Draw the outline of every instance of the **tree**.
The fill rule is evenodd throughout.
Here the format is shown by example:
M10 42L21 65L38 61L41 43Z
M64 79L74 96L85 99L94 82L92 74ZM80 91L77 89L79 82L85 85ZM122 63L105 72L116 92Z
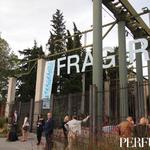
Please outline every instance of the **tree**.
M60 40L63 39L64 39L64 38L66 34L66 30L65 23L64 19L63 14L60 10L57 9L55 14L52 16L53 18L51 21L52 25L51 23L52 31L50 31L50 37L48 41L47 45L49 45L49 48L50 54L54 54L62 52L66 51L65 50L64 47L65 49L65 40Z
M52 31L50 31L50 35L47 45L49 47L50 55L55 54L59 54L63 52L65 52L65 48L66 46L64 38L65 38L66 34L66 30L65 23L64 19L63 14L60 10L57 9L55 14L52 17L51 23ZM59 94L62 88L63 81L62 77L63 79L62 75L58 77L56 74L57 66L56 64L55 70L53 84L52 93ZM50 58L52 59L56 59L61 56L63 55L56 56Z
M64 94L73 93L81 92L82 90L82 73L76 73L75 67L71 69L71 74L68 75L66 74L63 75L64 78L63 79L64 82L63 83L62 93ZM67 38L68 36L66 44L67 46L67 52L68 50L67 56L75 54L78 54L81 59L80 60L79 64L80 68L81 68L83 61L82 63L82 59L83 53L84 53L82 48L76 51L73 51L69 52L70 50L82 47L81 38L82 37L80 33L81 33L78 29L75 23L73 23L74 29L73 28L74 33L72 38L69 30L67 30ZM74 61L76 60L72 60L72 62Z
M21 62L20 71L20 77L18 79L17 86L18 88L16 94L19 101L31 101L29 100L34 99L35 95L36 79L37 66L36 59L35 61L31 61L33 60L37 58L41 58L44 54L42 47L43 46L38 47L36 41L34 41L34 45L33 48L24 49L23 51L19 51L21 55L25 56L24 57Z
M14 69L15 68L18 61L18 57L12 52L9 46L9 45L5 39L0 38L0 94L2 98L2 100L6 100L7 88L8 81L7 83L8 77L13 75L12 69Z

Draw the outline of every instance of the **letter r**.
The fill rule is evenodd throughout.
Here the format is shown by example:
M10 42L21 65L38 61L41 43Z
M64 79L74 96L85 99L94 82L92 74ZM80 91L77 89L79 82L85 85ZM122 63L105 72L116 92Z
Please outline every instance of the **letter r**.
M129 57L130 63L133 63L134 59L134 54L139 53L143 53L146 61L150 60L148 52L146 49L148 46L148 41L144 38L140 38L142 39L137 39L133 41L130 41L129 44Z

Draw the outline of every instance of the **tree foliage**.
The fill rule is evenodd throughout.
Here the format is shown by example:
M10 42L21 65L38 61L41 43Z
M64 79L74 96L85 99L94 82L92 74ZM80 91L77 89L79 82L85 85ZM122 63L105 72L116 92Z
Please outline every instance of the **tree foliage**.
M60 53L61 52L65 51L65 41L60 40L63 39L64 39L64 38L66 34L66 28L64 19L63 14L61 11L57 9L55 14L51 17L54 19L51 20L51 24L52 30L50 32L50 37L47 44L49 47L50 54Z
M56 12L53 16L53 18L51 21L52 24L51 25L52 28L50 32L50 37L48 41L47 45L49 48L50 55L54 54L58 54L57 56L51 57L51 59L55 59L59 58L63 56L67 56L66 57L70 55L77 54L80 56L80 60L79 65L81 70L82 62L83 64L83 59L85 55L85 51L82 47L81 39L82 37L81 33L78 29L75 23L73 21L73 38L69 30L66 30L65 23L64 19L63 14L60 10L56 10ZM52 93L57 94L66 94L70 93L81 92L82 90L82 73L76 73L75 67L72 67L71 70L71 74L68 75L67 73L67 69L65 68L61 68L61 75L59 76L57 76L57 65L56 63L54 78L53 82L53 86ZM90 83L88 79L90 78L90 82L91 81L91 74L87 73L87 77L89 77L87 80L88 81L87 84L86 85L88 88L85 89L89 89L89 86ZM79 48L79 50L73 51L71 50L77 48ZM66 67L67 65L67 60L61 63L66 63ZM76 60L72 60L73 63ZM67 54L66 52L67 50Z
M5 39L0 38L0 94L2 98L2 100L6 100L7 88L8 81L7 83L8 77L13 75L12 69L14 69L15 68L18 61L18 57L12 52L9 46L9 45Z
M34 99L35 95L36 79L37 66L37 62L36 58L41 58L44 54L42 47L43 46L38 47L36 42L35 40L33 48L24 49L23 51L20 51L20 54L23 55L23 58L21 62L22 65L20 65L20 77L18 78L17 87L18 87L17 92L16 94L19 101L31 101L29 100ZM31 61L34 60L36 61Z
M52 28L50 32L50 37L49 37L47 45L49 48L50 55L54 54L58 54L66 51L65 50L66 45L65 40L61 40L65 38L66 34L66 28L64 19L63 14L60 10L57 9L55 13L52 17L51 24L51 28ZM63 77L62 75L58 77L56 72L57 70L57 64L56 64L54 76L52 92L56 94L59 94L62 88L63 81ZM53 57L50 58L53 59L58 59L56 58L63 56L61 55L57 55Z
M67 30L67 38L68 36L66 44L68 53L67 56L75 54L78 54L80 58L80 60L79 65L81 70L82 62L82 56L84 52L82 48L80 47L82 47L81 38L82 37L80 33L81 33L78 29L75 23L73 23L73 28L74 26L73 30L74 34L73 32L73 36L72 38L69 30ZM63 89L62 87L62 92L63 94L74 93L81 92L82 90L82 73L76 73L76 69L74 68L75 67L71 68L71 74L68 74L70 75L65 74L63 80L64 80ZM75 48L80 48L76 51L72 51L73 49L77 49ZM72 60L73 63L76 60ZM71 52L68 51L72 50L71 51Z

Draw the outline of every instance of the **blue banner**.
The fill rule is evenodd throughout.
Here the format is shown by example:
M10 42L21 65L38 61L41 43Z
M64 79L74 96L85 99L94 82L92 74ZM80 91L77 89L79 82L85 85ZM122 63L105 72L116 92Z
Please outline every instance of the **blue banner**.
M47 61L45 67L44 76L43 87L42 96L43 104L42 108L45 109L50 109L50 102L52 87L54 74L55 64L55 60L51 61Z

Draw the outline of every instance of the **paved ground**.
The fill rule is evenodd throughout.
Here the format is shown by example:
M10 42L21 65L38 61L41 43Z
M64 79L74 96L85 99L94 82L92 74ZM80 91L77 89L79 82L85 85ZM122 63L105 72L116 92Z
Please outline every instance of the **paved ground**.
M42 150L44 149L44 145L43 147L42 145L37 147L36 142L36 138L34 134L30 134L29 137L28 141L25 142L21 142L20 140L13 142L6 141L6 138L0 138L0 150Z
M41 142L42 144L38 146L36 145L37 141L36 139L36 135L32 133L30 133L27 141L25 142L21 142L21 137L19 137L19 140L14 142L7 141L6 138L0 138L0 150L45 150L45 139L43 136ZM53 149L51 150L66 150L66 148L64 144L65 143L59 143L61 142L54 141L53 144ZM83 145L83 142L81 146L81 144L77 145L79 146L78 149L79 150L80 148L80 150L82 149L87 150L87 146Z
M19 141L19 140L14 142L10 142L6 141L6 138L0 138L0 150L44 150L44 145L45 141L43 137L42 140L43 144L39 146L36 145L36 136L34 134L30 134L29 137L28 141L24 142ZM64 148L63 149L63 144L61 143L55 142L53 150L63 150Z

